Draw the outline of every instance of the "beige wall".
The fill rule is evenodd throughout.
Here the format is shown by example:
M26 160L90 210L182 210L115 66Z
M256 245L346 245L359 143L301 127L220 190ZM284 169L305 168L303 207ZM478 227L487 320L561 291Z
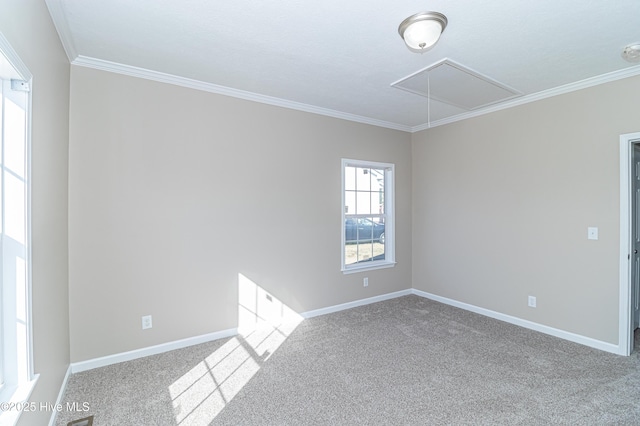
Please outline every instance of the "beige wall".
M640 130L637 95L640 91L640 76L575 92L413 134L413 288L613 344L618 344L619 229L619 135ZM599 227L599 241L587 241L588 226ZM536 296L538 308L527 307L527 295Z
M36 402L55 402L69 363L67 220L67 178L68 162L69 64L43 0L12 0L3 2L0 17L0 29L33 75L32 136L32 294L33 320L33 341L35 372L41 375L30 400ZM47 423L52 412L38 411L33 413L23 413L19 425L42 425Z
M69 210L71 358L75 362L237 327L237 278L240 272L299 313L411 287L410 134L256 103L76 66L71 72L71 93ZM340 273L340 166L342 157L396 163L397 263L396 268L348 275ZM141 315L153 315L153 329L141 331ZM363 288L362 277L369 276L369 287Z
M55 401L70 358L79 361L235 327L238 273L242 273L294 309L301 312L413 287L432 293L615 344L617 340L618 298L618 135L640 130L640 121L632 94L640 92L640 77L619 81L437 128L412 135L78 67L72 67L72 111L69 143L69 65L42 0L9 0L3 3L0 29L34 75L32 148L33 318L35 371L41 375L30 401ZM344 157L396 163L398 265L392 269L347 275L339 273L340 160ZM50 412L23 414L20 425L46 424ZM142 332L139 317L152 313L155 328ZM600 241L586 241L586 226L600 227ZM538 296L538 309L526 308L526 295ZM370 278L369 288L361 287L364 275Z

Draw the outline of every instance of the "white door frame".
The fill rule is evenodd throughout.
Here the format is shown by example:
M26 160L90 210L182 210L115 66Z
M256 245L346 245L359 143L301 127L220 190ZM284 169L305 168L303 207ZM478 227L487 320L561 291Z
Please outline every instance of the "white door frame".
M631 204L632 196L631 177L632 143L640 143L640 132L620 135L620 261L619 294L619 333L618 354L629 356L633 348L633 337L631 307L631 269L632 263L630 257L632 250L631 219Z

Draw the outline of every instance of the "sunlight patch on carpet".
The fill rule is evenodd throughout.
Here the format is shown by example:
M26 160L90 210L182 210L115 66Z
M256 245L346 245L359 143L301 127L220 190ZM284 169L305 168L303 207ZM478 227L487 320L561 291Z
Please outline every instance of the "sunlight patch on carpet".
M244 275L238 274L238 334L169 386L169 390L173 403L174 415L177 425L208 425L242 389L260 369L262 364L273 354L302 321L302 317Z

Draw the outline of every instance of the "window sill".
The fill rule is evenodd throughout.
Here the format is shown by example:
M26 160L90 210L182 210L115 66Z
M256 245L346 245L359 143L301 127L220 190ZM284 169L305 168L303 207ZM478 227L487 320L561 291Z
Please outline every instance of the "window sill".
M348 267L343 267L342 272L344 274L349 274L361 272L394 267L397 262L388 261L383 262L373 262L370 264L364 265L360 265Z
M23 383L17 386L5 386L0 393L0 405L2 405L0 412L0 425L15 425L23 411L37 411L41 408L33 403L28 402L30 396L37 382L39 375L35 375L34 379L28 382Z

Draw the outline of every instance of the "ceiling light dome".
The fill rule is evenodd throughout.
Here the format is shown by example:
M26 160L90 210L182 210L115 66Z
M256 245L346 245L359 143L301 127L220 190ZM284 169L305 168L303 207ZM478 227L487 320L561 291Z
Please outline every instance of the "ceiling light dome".
M640 62L640 44L634 44L626 46L622 53L622 58L628 62L635 63Z
M399 34L404 40L407 46L411 51L421 53L427 51L437 42L448 23L446 16L437 12L421 12L406 18L400 25L398 29Z

